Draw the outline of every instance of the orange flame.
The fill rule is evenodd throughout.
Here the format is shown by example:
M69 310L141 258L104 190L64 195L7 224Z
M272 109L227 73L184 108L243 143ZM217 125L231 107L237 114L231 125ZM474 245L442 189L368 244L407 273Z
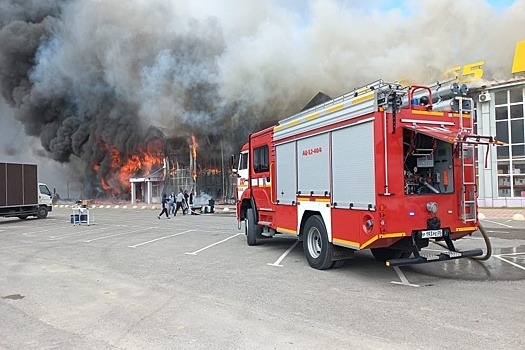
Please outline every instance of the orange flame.
M192 176L194 183L196 180L197 176L196 161L198 144L196 140L196 139L195 135L191 135L191 141L190 146L192 154L193 162L194 166L193 167Z
M191 142L190 146L192 151L192 157L195 159L197 157L197 153L198 143L197 143L195 135L191 135Z
M163 164L163 158L159 153L162 143L158 139L157 142L153 142L146 145L146 149L140 146L136 154L123 154L115 147L103 142L100 143L100 148L108 154L109 158L109 165L110 169L104 174L99 174L100 182L101 187L107 192L114 196L122 195L129 192L131 185L129 181L132 177L139 175L146 175L152 172L154 166ZM101 163L94 163L91 168L98 173L101 167Z
M205 169L204 172L208 175L216 175L221 173L220 169L216 168L207 168L209 169Z

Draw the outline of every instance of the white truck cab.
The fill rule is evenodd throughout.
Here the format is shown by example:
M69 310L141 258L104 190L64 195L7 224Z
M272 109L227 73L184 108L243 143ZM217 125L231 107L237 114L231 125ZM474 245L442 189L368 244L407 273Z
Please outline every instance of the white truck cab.
M39 205L46 205L50 207L51 207L52 203L53 195L46 184L44 183L38 183L38 188L39 190L38 195L38 199Z

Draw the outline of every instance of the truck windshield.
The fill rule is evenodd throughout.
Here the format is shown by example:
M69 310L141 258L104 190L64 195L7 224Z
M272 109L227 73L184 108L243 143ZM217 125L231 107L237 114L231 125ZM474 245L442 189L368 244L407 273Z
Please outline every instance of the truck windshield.
M243 152L245 153L241 153L239 162L239 166L238 170L246 170L248 167L248 152Z
M51 192L50 191L46 185L39 185L39 190L41 194L45 194L51 196Z

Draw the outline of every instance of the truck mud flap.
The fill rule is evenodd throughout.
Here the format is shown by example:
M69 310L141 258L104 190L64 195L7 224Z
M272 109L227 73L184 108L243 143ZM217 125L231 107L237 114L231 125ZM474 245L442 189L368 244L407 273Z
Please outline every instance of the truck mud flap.
M426 253L422 254L418 254L419 256L415 257L395 259L388 260L384 263L389 267L420 264L441 261L445 261L471 257L477 256L481 256L483 253L481 249L473 249L475 250L460 251L462 252L452 251L444 251L437 254Z

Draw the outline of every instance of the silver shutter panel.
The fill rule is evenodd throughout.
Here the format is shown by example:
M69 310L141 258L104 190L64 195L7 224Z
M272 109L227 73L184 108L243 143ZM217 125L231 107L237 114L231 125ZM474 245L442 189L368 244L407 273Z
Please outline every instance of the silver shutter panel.
M295 146L295 142L291 142L276 146L276 185L276 199L279 204L291 204L296 198L296 169Z
M308 195L312 194L319 195L323 195L330 192L329 171L329 133L322 134L302 139L297 142L298 178L298 189L302 195Z
M351 202L355 208L368 208L369 203L375 207L375 192L374 139L373 121L347 127L333 132L332 137L332 150L333 190L333 202L337 204L337 207L349 207Z

